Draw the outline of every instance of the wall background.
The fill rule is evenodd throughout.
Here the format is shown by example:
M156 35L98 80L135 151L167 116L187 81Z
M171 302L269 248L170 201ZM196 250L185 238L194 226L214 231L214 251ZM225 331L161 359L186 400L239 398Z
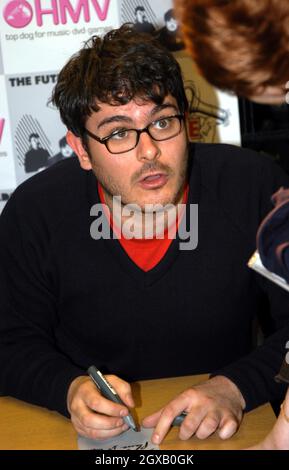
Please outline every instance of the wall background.
M51 105L47 104L59 70L73 53L82 47L83 42L93 34L102 35L110 29L118 27L125 22L134 22L138 28L135 12L135 7L142 7L143 14L153 30L167 33L164 14L172 8L172 0L161 0L157 2L150 0L0 0L0 212L11 193L21 182L46 168L40 163L61 154L59 140L64 137L66 131L56 111ZM168 38L167 46L173 51L183 70L191 112L189 119L189 130L191 140L207 142L227 142L239 145L241 139L238 106L238 100L233 96L219 92L210 86L198 74L193 63L179 44L175 47L169 34ZM27 155L31 148L31 135L36 137L40 165L27 166Z

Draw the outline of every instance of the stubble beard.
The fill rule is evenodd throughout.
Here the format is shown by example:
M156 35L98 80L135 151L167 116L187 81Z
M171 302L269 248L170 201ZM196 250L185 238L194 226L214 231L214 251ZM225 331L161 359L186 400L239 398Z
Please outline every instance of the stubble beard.
M92 167L93 172L103 189L106 203L112 211L112 205L113 197L120 197L122 206L129 205L134 205L140 207L141 211L145 212L145 206L151 202L139 203L137 199L134 199L127 195L127 191L120 186L115 180L108 175L97 165L93 161ZM180 168L175 189L172 195L166 199L157 203L163 206L170 204L175 205L181 202L182 197L187 179L188 173L188 151L186 151ZM169 175L169 179L174 177L174 171L166 165L149 162L143 166L142 170L136 173L132 178L131 186L133 187L145 172L162 170Z

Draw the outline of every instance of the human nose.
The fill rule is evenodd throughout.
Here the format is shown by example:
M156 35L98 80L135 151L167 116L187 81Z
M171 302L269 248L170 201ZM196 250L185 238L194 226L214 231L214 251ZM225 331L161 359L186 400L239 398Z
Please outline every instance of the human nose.
M158 142L152 139L152 137L146 132L142 132L139 137L139 141L137 147L137 159L140 160L154 160L154 159L159 157L160 153L160 150L158 146Z

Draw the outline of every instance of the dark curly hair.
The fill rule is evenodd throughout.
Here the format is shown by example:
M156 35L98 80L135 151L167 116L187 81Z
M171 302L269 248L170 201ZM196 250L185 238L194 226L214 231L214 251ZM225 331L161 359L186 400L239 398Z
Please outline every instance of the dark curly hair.
M62 121L76 136L81 137L84 143L86 142L84 127L87 119L93 112L100 110L96 102L108 103L112 105L123 105L135 98L140 98L146 101L151 101L160 105L169 93L176 99L181 113L185 113L188 107L187 99L185 94L180 66L171 53L158 43L158 41L149 35L135 31L132 25L127 24L109 32L102 38L94 36L87 41L82 49L70 59L60 72L51 99L52 103L59 109Z

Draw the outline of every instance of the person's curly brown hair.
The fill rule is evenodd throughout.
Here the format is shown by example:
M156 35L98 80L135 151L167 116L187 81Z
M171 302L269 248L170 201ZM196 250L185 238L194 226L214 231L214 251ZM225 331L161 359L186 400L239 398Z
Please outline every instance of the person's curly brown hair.
M176 13L181 25L185 43L201 72L210 83L223 90L231 90L241 96L248 97L262 93L262 89L268 86L284 87L289 79L289 0L175 0Z
M86 142L85 125L87 118L94 112L99 110L97 103L108 103L112 105L120 105L128 103L132 99L139 98L161 104L166 96L170 93L176 100L180 111L183 115L188 109L188 104L184 88L180 66L171 53L168 51L149 35L135 31L132 25L128 24L109 32L102 38L95 36L91 38L79 52L72 57L59 73L58 79L51 98L52 103L59 109L62 120L69 130Z

